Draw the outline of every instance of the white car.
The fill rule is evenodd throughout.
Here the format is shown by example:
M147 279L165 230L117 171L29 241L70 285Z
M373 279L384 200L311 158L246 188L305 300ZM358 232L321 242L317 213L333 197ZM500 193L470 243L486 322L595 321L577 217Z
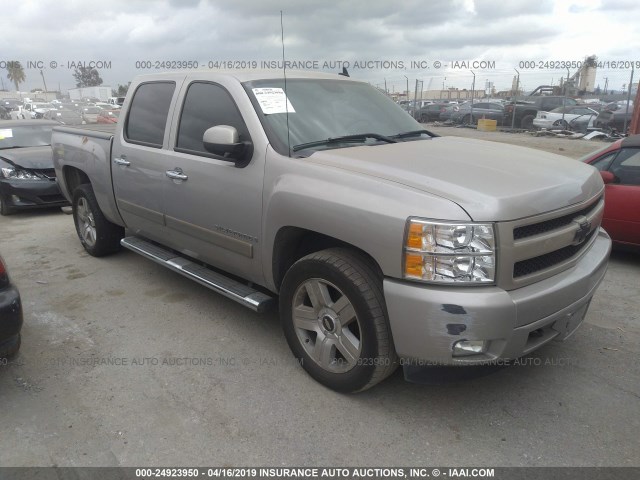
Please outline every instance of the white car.
M589 126L592 126L594 120L598 115L597 111L582 105L571 105L573 106L559 107L550 111L538 111L537 115L533 122L534 127L540 129L551 129L556 128L569 129L572 121L579 118L582 119L589 117Z

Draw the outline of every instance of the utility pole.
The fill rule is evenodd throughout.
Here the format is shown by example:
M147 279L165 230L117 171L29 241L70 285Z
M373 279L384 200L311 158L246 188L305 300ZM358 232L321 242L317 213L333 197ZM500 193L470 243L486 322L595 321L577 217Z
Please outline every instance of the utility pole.
M385 89L385 93L388 95L387 83L386 78L384 80Z
M565 85L563 98L563 102L562 123L562 127L564 130L566 124L565 120L566 100L567 92L567 88L569 81L570 71L568 67L567 69L567 81Z
M473 123L473 108L475 89L475 79L476 77L475 72L470 70L473 76L472 88L471 95L470 115L470 122Z
M406 99L408 102L409 98L409 80L407 76L405 74L404 76L406 79Z
M605 77L604 80L605 80L604 91L604 95L607 95L608 91L607 88L608 90L608 77Z
M513 102L512 121L511 128L514 129L516 112L517 101L517 97L519 90L519 80L520 74L518 70L514 68L517 74L516 83L515 95L514 96Z
M631 92L634 74L634 69L632 65L631 77L629 83L627 99L625 114L623 130L622 134L625 134L627 130L627 122L630 103Z
M42 77L44 86L45 94L45 98L48 102L47 95L46 95L48 91L46 84L45 78L43 72L42 68L40 71L40 73Z

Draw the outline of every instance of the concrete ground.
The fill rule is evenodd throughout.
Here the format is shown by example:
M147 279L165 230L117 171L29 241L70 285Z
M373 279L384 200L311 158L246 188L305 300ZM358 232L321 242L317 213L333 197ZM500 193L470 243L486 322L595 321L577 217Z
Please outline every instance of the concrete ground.
M25 314L21 354L0 369L0 466L58 465L63 466L209 465L224 466L412 466L640 466L640 355L640 254L614 252L607 275L594 299L584 325L566 342L545 347L518 365L472 379L444 380L442 371L434 370L429 385L406 384L400 371L370 391L350 396L337 394L316 383L294 363L280 329L277 313L258 315L129 251L98 260L85 254L76 236L71 216L53 210L0 217L0 249L15 283L22 292Z

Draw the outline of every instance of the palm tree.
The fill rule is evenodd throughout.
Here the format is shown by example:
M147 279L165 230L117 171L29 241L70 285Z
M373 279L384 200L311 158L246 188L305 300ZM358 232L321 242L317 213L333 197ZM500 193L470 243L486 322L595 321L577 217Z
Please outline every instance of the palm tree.
M19 91L19 84L25 81L26 77L22 66L19 61L9 61L6 66L8 73L7 78L15 84L16 90Z

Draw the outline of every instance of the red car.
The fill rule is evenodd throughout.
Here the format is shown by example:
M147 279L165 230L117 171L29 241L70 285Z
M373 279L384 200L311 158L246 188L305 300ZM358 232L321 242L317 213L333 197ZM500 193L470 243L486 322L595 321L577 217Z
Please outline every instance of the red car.
M616 243L624 245L640 246L640 135L634 135L617 141L602 149L584 158L583 161L593 166L599 170L605 184L605 209L602 225Z
M119 110L104 110L98 114L97 119L97 123L102 124L114 124L118 122Z

